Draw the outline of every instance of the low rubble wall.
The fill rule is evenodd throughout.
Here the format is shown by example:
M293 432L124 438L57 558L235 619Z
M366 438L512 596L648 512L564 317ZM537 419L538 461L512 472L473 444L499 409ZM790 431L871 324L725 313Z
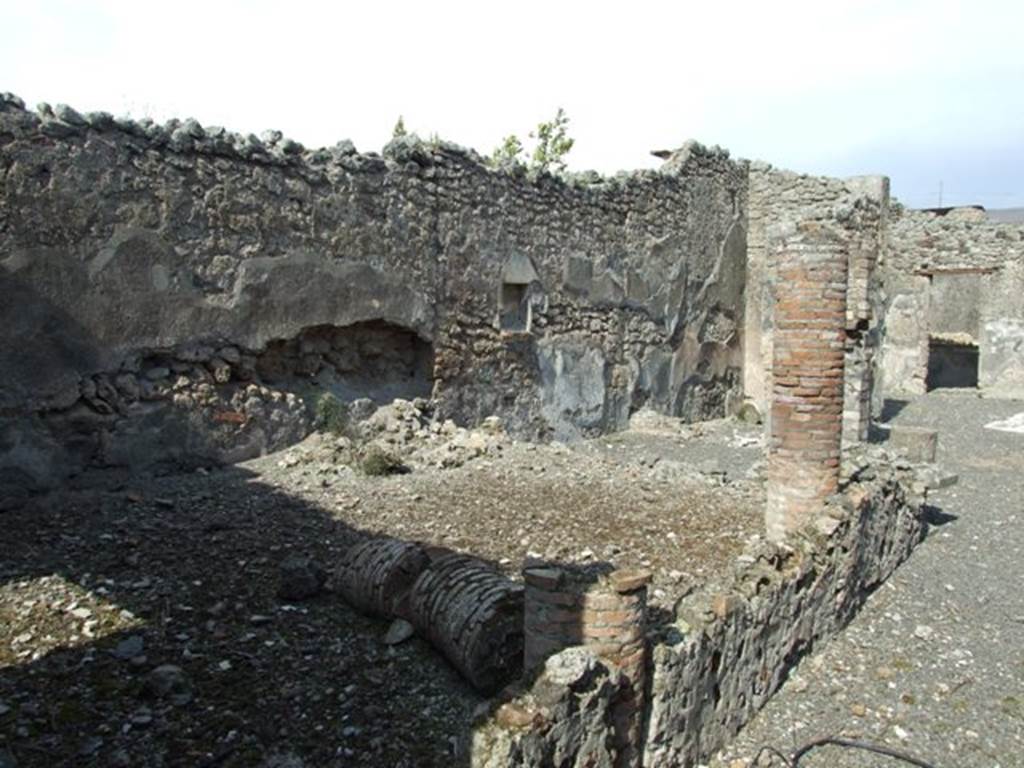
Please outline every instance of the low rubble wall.
M766 702L805 654L837 634L852 618L874 588L887 578L923 538L926 525L921 513L926 488L907 461L874 446L862 446L846 455L843 486L809 525L780 545L754 538L738 560L727 584L709 584L679 601L674 621L649 629L649 658L643 714L642 743L623 750L616 739L616 716L629 683L626 671L591 647L575 647L550 656L535 678L507 691L483 711L467 750L472 766L693 766L720 749Z

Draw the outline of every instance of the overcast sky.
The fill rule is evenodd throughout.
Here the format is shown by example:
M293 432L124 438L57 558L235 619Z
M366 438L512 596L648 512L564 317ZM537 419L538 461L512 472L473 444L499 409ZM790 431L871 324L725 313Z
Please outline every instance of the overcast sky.
M941 181L944 204L980 203L990 207L1024 206L1024 4L1023 0L807 2L627 2L439 1L362 3L286 1L0 0L0 90L14 91L32 105L42 101L156 118L186 117L244 132L275 128L311 147L351 138L361 150L380 150L400 113L411 131L441 136L487 153L510 131L524 135L562 105L571 119L571 168L611 171L657 165L649 150L674 147L691 138L798 171L838 175L888 173L896 196L913 207L937 205Z

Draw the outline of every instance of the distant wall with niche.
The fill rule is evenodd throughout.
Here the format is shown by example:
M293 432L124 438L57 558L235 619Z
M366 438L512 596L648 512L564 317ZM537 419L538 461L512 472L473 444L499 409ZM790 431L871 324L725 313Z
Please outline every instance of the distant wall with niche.
M984 211L974 208L956 208L939 212L915 211L897 207L890 218L888 249L883 273L886 314L881 370L886 392L897 396L918 395L935 386L971 386L971 374L979 389L995 396L1024 397L1024 226L989 221Z

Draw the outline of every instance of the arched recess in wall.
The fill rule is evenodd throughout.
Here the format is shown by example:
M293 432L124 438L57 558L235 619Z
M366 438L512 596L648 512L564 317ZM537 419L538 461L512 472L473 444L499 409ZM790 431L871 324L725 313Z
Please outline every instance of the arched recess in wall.
M431 393L434 355L433 345L410 329L387 321L375 320L339 326L325 324L305 328L296 337L272 340L256 359L253 367L256 375L266 383L295 388L294 381L310 380L322 389L345 401L367 398L377 403L385 403L397 398L429 397Z

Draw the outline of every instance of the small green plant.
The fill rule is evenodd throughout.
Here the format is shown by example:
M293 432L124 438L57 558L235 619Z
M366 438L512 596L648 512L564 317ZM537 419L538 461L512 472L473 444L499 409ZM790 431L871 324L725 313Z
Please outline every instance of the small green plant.
M524 152L524 148L521 142L517 136L513 134L506 137L501 144L493 151L491 159L492 164L496 166L522 162L521 156Z
M565 157L574 145L574 140L568 136L568 127L569 119L562 108L558 108L555 118L550 121L540 123L529 135L535 141L535 145L529 157L529 170L537 172L561 173L566 169ZM511 164L522 164L522 158L526 152L524 145L514 133L505 137L500 145L492 152L491 163L496 166Z
M393 129L393 137L395 138L402 137L407 135L407 130L405 126L403 116L400 115Z
M408 469L399 458L378 446L370 446L363 454L359 466L363 473L369 476L383 476L406 473Z
M557 173L563 172L566 166L563 158L573 148L574 140L567 135L567 129L569 120L560 106L553 121L539 123L536 132L531 132L530 137L535 139L537 143L532 156L532 168L541 171L553 171Z
M315 409L315 423L317 428L340 436L345 435L349 432L350 424L348 406L331 393L325 392L317 399Z

